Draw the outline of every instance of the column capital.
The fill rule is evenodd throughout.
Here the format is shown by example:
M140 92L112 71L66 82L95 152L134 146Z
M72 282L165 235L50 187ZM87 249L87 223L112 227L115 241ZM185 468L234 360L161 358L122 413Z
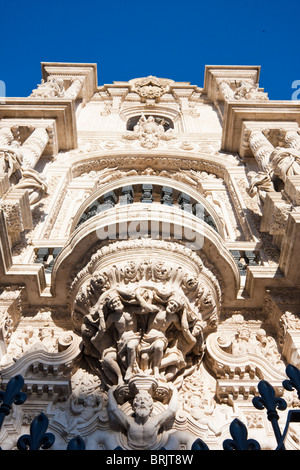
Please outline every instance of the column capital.
M85 101L89 101L96 91L98 87L97 82L97 64L93 63L82 64L80 63L62 63L46 62L42 62L42 77L45 81L49 75L63 80L65 85L66 90L71 84L74 80L81 79L82 81L82 86L79 92L78 97L84 99Z

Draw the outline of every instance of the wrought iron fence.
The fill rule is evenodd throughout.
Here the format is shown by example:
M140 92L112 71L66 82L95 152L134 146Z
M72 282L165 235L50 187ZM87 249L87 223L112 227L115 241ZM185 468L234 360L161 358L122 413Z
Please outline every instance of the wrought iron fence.
M279 416L277 409L282 411L287 408L287 402L282 398L276 397L274 387L268 382L263 380L258 383L259 395L254 397L252 401L254 408L261 410L266 409L268 419L271 423L277 444L276 450L285 450L285 441L288 431L290 423L300 422L300 409L295 409L289 410L284 428L282 433L278 424ZM53 433L47 431L49 422L47 416L43 413L39 413L32 421L30 427L30 434L25 434L19 437L17 444L17 450L33 450L48 449L52 447L55 441L55 437ZM24 379L20 374L11 379L8 383L5 391L0 391L0 429L2 427L5 417L9 415L13 405L21 405L27 400L27 394L21 391L24 385ZM223 450L262 450L259 442L254 439L248 439L248 433L247 428L243 422L238 419L234 419L231 423L229 429L232 439L227 439L223 441ZM292 365L287 365L286 372L288 379L283 381L282 385L288 391L296 390L300 400L300 370ZM77 436L69 441L66 450L85 450L85 444L81 436ZM192 445L192 451L203 450L210 450L206 443L198 437Z

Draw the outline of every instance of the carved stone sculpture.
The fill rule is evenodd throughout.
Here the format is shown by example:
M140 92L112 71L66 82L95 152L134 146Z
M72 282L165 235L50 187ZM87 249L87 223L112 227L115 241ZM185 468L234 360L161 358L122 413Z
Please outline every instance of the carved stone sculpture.
M288 176L300 175L300 152L298 149L277 147L270 156L270 165L275 174L279 176L284 182Z
M132 140L137 139L140 141L140 146L150 149L157 147L159 144L160 140L170 140L174 138L173 130L169 129L165 131L162 123L158 123L152 115L147 118L143 115L142 116L135 127L134 127L133 131L128 131L122 136L126 139Z
M164 412L157 414L152 414L153 408L153 400L148 391L142 390L137 393L133 401L132 407L134 414L133 416L129 416L120 409L114 395L114 389L113 387L108 391L109 401L109 412L126 434L128 444L131 449L140 450L152 449L155 446L160 429L169 421L174 418L178 407L178 395L175 387L171 387L172 393L168 408Z
M29 193L29 200L31 206L35 204L48 195L47 190L48 189L47 184L45 178L36 171L31 169L23 170L22 178L19 182L17 187L20 188L27 189Z
M20 148L20 144L16 141L14 141L9 145L0 147L0 173L7 173L9 178L18 170L20 170L22 163L23 157L22 152Z
M168 92L170 88L170 80L165 80L152 76L147 77L143 78L132 81L132 91L138 94L141 98L142 102L146 101L147 99L154 100L158 102L163 94Z
M192 371L201 362L205 348L205 339L210 332L215 330L218 323L218 309L216 303L218 284L209 271L205 269L200 261L192 252L184 250L185 254L191 255L198 275L180 266L175 260L176 252L170 254L174 262L166 261L156 256L146 257L145 252L146 246L156 247L169 256L170 244L163 242L132 240L104 247L95 254L89 264L78 274L71 289L74 300L73 320L75 329L83 336L83 354L94 374L98 375L107 386L118 385L128 395L128 385L144 376L151 381L157 380L160 385L182 380L185 373ZM107 255L111 261L115 257L113 268L100 268ZM128 249L135 251L141 249L143 256L128 257Z
M248 175L250 179L250 184L249 189L248 191L251 197L258 195L261 201L264 202L266 195L267 192L274 191L274 187L269 175L269 174L261 171L259 172L249 172Z
M234 95L234 99L241 100L255 100L264 101L268 100L267 94L262 92L258 88L258 84L255 84L250 81L242 81L239 87L235 90Z
M103 370L115 381L112 374L116 376L119 385L128 380L135 374L142 372L148 374L152 374L156 377L161 377L161 373L169 377L174 377L179 370L187 365L185 357L194 347L198 341L197 337L201 334L204 323L198 322L195 326L195 320L188 322L186 307L187 299L171 291L159 291L158 289L132 288L127 289L119 287L104 293L84 318L81 330L85 346L85 352L87 356L98 358L100 362L92 361L96 370L102 364ZM181 336L168 331L171 325L175 326ZM200 339L200 346L204 340Z
M49 76L46 81L42 80L41 84L38 85L37 89L33 90L30 96L32 98L58 98L63 97L65 92L64 87L64 83L63 79L61 79L51 76Z

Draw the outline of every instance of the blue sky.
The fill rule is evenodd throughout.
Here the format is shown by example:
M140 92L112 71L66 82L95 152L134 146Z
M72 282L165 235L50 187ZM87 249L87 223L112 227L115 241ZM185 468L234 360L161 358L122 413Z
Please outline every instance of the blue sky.
M160 1L124 0L84 0L18 1L10 2L1 5L1 26L2 44L0 52L0 79L5 85L7 96L28 96L41 80L41 62L89 62L98 64L98 85L150 75L186 82L203 87L205 65L261 65L260 85L269 93L270 100L291 100L293 91L293 82L300 79L299 34L300 0L271 1L243 0L237 1L205 0Z

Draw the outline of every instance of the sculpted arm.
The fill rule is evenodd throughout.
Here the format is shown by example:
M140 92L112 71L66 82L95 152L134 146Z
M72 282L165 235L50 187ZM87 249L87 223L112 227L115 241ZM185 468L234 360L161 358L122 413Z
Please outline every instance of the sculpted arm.
M160 427L169 420L174 417L178 408L178 394L177 390L173 384L169 384L172 391L172 396L169 403L168 409L164 412L156 417L157 419L157 426Z
M196 344L196 339L191 333L189 329L189 326L187 318L187 313L185 308L182 315L181 323L182 331L182 332L185 339L188 343L192 345Z
M108 410L122 427L126 429L129 427L129 420L127 416L123 411L119 409L118 405L114 396L114 393L115 387L111 387L108 392Z

